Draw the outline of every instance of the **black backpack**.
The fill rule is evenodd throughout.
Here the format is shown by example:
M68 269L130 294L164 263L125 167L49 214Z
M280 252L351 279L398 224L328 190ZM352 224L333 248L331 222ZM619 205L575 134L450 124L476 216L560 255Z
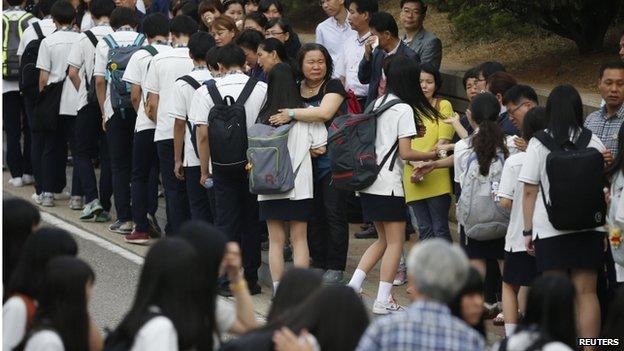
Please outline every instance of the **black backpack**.
M89 104L98 103L97 95L95 85L95 77L92 72L91 80L87 79L88 77L86 70L85 71L85 81L87 93L87 101ZM84 32L84 33L90 41L95 49L98 43L97 37L89 30Z
M327 149L331 164L332 179L336 188L351 191L358 191L366 188L374 183L380 171L392 155L389 171L393 170L398 151L398 139L378 166L375 145L377 125L377 118L388 109L402 102L399 98L386 103L387 94L377 109L373 110L375 103L371 103L362 114L349 114L337 117L330 125L329 130Z
M215 105L210 111L208 118L209 128L209 144L211 152L211 161L214 169L218 169L227 171L240 170L244 170L247 160L246 154L248 146L246 119L245 109L244 105L256 86L258 80L250 77L237 100L230 96L221 97L214 80L206 81L205 84Z
M196 126L192 125L189 119L186 115L186 122L190 136L191 143L196 155L199 159L199 156L196 138ZM201 84L199 82L189 75L184 75L176 80L181 80L187 83L196 90L200 88Z
M598 227L605 224L607 207L605 202L603 190L605 185L603 156L596 148L587 148L593 133L584 127L576 143L569 142L559 146L549 133L541 131L534 135L543 145L551 151L546 158L546 170L550 186L549 192L550 202L548 204L541 182L540 188L549 219L554 228L558 230L583 230Z
M24 96L33 99L37 97L39 93L39 70L36 65L39 49L41 42L45 37L38 22L31 24L37 35L37 39L31 41L27 45L21 57L20 66L20 77L19 86L20 90Z

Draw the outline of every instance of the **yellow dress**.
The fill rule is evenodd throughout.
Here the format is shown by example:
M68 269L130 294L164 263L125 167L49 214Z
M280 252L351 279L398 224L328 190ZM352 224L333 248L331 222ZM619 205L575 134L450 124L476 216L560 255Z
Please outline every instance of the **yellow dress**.
M417 183L410 183L410 177L413 171L413 167L407 162L403 174L403 182L405 193L405 199L406 203L430 198L451 193L452 189L450 178L450 170L446 168L435 170L425 176L423 180ZM417 151L428 152L437 144L440 139L451 140L455 132L452 125L439 121L423 118L422 122L426 128L426 132L424 136L420 138L414 138L411 143L412 149ZM439 112L445 119L453 116L454 111L450 102L446 100L440 100L438 106Z

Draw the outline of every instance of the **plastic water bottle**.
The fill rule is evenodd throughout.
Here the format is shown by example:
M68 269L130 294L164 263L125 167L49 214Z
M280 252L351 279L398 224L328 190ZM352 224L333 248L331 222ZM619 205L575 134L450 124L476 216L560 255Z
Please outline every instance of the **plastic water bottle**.
M208 178L204 181L203 186L207 189L211 189L213 187L214 183L212 178Z

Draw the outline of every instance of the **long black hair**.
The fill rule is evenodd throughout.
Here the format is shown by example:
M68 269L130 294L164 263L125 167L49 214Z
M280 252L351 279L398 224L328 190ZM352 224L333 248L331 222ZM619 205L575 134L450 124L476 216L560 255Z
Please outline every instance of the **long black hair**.
M578 92L573 86L568 84L555 87L550 94L547 100L546 110L549 120L548 128L554 139L559 145L563 145L569 142L571 137L578 135L580 129L583 125L583 109L582 100ZM571 131L574 134L570 135Z
M322 279L321 275L311 269L294 268L284 274L281 280L278 288L273 299L273 301L267 317L267 323L274 322L285 313L300 305L307 298L318 289L322 287Z
M294 73L292 69L288 64L282 63L278 63L270 71L267 78L267 85L268 85L266 101L259 114L259 121L265 124L269 124L269 117L278 112L279 109L288 108L298 108L303 106L303 102L301 98Z
M301 80L305 79L302 68L303 68L303 64L306 54L313 51L320 51L324 57L325 62L326 66L326 72L324 78L325 84L331 79L333 72L334 68L334 64L331 56L326 48L322 45L315 43L306 43L300 49L297 57L298 69L298 78Z
M275 38L268 38L263 41L259 44L259 48L269 53L275 51L280 61L285 63L290 64L290 59L287 53L286 46L282 42Z
M86 290L87 284L93 284L95 280L95 274L89 265L80 259L69 256L58 256L49 262L45 271L45 282L34 321L33 326L33 332L43 328L52 328L57 332L63 341L64 349L70 351L80 351L89 349L90 322L88 312Z
M624 172L624 125L623 123L618 132L618 152L614 162L606 171L606 175L610 178L614 176L618 171Z
M77 243L66 230L45 227L40 229L28 237L24 245L21 256L13 273L7 291L7 296L19 293L26 295L35 300L39 300L44 282L44 277L45 267L52 258L63 255L75 256L78 251Z
M197 282L197 284L202 284L202 294L203 300L201 305L204 310L205 328L219 337L219 329L216 322L216 305L218 278L220 266L224 256L226 241L225 236L215 227L203 221L189 221L182 225L178 232L179 237L189 242L195 249L198 254L200 265L196 268L201 272L200 276L204 278ZM206 333L199 337L206 338L204 345L204 350L212 350L212 334Z
M463 320L463 317L461 309L461 304L463 297L467 295L478 294L483 295L484 287L483 279L478 271L471 267L469 270L468 278L464 286L452 301L448 304L452 314L458 318ZM476 325L469 325L484 337L486 336L483 314L482 315L478 324Z
M411 106L415 111L415 115L416 121L420 122L423 117L429 119L434 119L440 116L438 111L430 104L420 88L420 69L417 63L403 55L392 55L386 64L386 69L385 69L387 80L386 92L394 94L404 102Z
M500 111L500 104L494 95L488 92L477 94L471 103L470 108L472 119L479 127L479 131L470 139L471 146L476 154L480 170L480 175L488 175L492 160L496 158L498 153L502 151L505 159L510 155L505 142L506 137L502 129L497 122Z
M567 277L555 275L547 275L536 279L533 284L528 294L526 312L524 318L520 321L514 334L537 327L540 333L539 337L527 350L541 350L544 345L550 342L558 341L564 343L574 350L576 346L575 288Z
M3 221L2 225L3 241L3 265L2 278L3 286L7 287L12 274L16 267L26 240L33 232L33 228L40 224L40 214L38 209L31 203L25 200L17 198L3 199ZM2 301L6 300L6 294Z
M200 264L197 253L187 241L177 238L164 238L153 245L146 256L135 297L132 307L118 327L116 333L119 337L132 342L140 329L144 324L151 306L159 307L161 314L171 320L177 332L179 349L197 348L199 350L211 349L209 345L200 345L199 342L208 339L212 346L212 339L205 335L212 335L210 330L205 330L203 321L204 317L202 302L206 299L202 295L200 270L198 268Z
M541 131L547 128L548 123L548 119L545 107L536 106L529 110L526 114L523 120L522 131L522 135L524 140L529 141L533 136L536 132Z

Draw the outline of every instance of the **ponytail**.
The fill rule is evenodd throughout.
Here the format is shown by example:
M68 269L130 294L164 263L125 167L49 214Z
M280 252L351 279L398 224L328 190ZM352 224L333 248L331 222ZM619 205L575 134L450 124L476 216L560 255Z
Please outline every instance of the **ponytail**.
M496 158L498 151L502 150L505 160L508 156L509 152L505 143L506 136L496 121L488 120L484 120L479 126L479 132L474 135L471 142L473 148L477 156L477 160L480 168L480 174L484 176L488 175L492 160Z

